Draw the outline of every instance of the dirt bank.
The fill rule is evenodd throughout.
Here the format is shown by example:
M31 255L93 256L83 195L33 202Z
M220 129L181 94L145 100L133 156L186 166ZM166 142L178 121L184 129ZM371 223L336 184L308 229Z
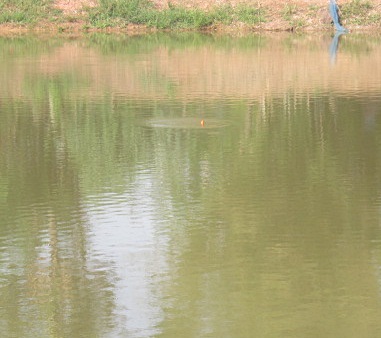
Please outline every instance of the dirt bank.
M216 25L207 29L232 32L253 31L290 31L333 30L328 10L328 0L285 0L281 1L271 0L152 0L158 10L166 9L172 6L181 6L187 8L198 8L207 11L218 6L235 6L243 4L262 9L265 17L264 21L254 25L243 24L238 21L228 26ZM88 20L88 9L98 7L98 0L54 0L53 6L57 11L59 17L54 20L42 20L31 25L0 24L0 33L29 31L72 32L77 32L98 30L109 31L145 31L144 27L133 25L101 29L92 27ZM381 29L381 3L377 0L337 0L340 10L342 24L350 30L361 30L368 29L377 30Z

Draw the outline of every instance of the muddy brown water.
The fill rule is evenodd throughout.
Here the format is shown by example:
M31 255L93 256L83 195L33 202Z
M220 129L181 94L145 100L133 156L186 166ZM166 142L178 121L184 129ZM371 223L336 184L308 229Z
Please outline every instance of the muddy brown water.
M90 35L77 39L39 38L35 36L0 38L0 293L0 337L378 337L381 331L381 228L380 203L381 189L381 38L374 36L350 34L334 38L328 35L250 35L238 38L194 34L130 36Z

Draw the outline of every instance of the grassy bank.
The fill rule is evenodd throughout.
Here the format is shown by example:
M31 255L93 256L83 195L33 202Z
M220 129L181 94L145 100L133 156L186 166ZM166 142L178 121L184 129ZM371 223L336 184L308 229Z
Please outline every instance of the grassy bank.
M29 24L34 23L45 18L50 15L59 14L57 13L53 13L52 1L48 0L3 0L0 3L0 24Z
M331 25L326 3L324 6L313 3L309 5L301 1L272 3L271 7L265 2L257 1L253 3L238 3L234 6L230 5L211 6L206 9L178 6L168 2L166 7L158 9L151 0L131 0L127 1L113 0L99 0L95 7L84 7L79 11L68 13L58 7L55 0L4 0L0 5L0 29L6 27L42 27L46 29L62 31L69 30L121 30L136 29L171 30L187 29L189 30L216 29L283 30L299 30L308 29L313 30L330 29ZM340 7L340 13L343 24L349 28L372 28L376 29L381 27L381 5L374 0L347 0Z
M235 7L229 6L220 6L207 11L196 8L191 9L177 6L169 6L168 8L160 10L155 9L153 3L147 0L134 0L126 2L121 2L114 0L100 0L100 6L89 11L89 23L94 27L101 28L113 26L122 26L126 24L144 25L150 28L163 29L200 29L212 26L218 24L230 25L236 22L240 22L254 25L265 21L265 11L260 8L242 4Z

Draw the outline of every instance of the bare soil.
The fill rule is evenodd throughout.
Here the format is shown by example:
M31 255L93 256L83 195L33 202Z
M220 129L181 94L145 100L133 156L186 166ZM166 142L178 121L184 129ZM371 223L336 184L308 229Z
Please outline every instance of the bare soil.
M58 9L62 10L65 15L79 15L79 14L83 15L84 13L84 8L89 7L94 7L98 4L97 0L55 0L54 3L54 7L58 8Z

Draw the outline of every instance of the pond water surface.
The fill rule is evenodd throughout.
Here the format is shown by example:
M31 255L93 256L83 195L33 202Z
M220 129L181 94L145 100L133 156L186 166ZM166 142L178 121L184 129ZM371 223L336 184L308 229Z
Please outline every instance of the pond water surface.
M132 36L90 35L79 38L5 37L0 39L0 337L326 337L381 337L381 37L351 34L333 37L328 35L250 35L239 37L188 34Z

